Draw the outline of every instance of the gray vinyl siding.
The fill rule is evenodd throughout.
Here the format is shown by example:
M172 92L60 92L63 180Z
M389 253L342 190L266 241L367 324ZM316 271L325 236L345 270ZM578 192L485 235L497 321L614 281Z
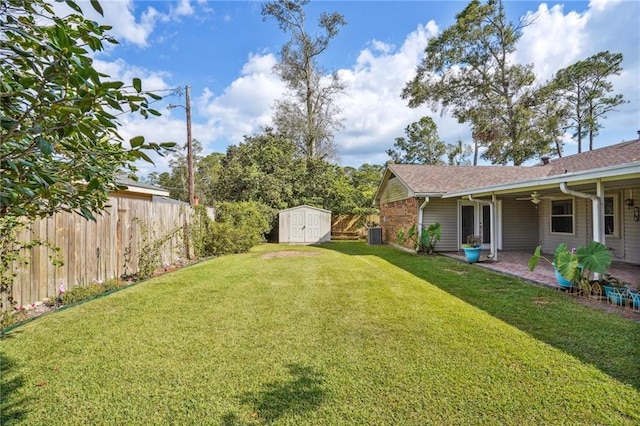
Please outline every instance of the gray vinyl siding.
M516 250L533 251L540 241L539 230L536 225L538 222L538 210L533 203L527 201L515 200L502 200L502 250Z
M623 226L624 238L623 242L624 246L624 261L633 264L640 264L640 221L638 222L634 221L634 208L640 207L640 189L634 189L633 198L635 202L635 207L633 208L623 207ZM620 260L616 256L613 260Z
M404 184L396 177L393 177L388 180L382 193L380 199L380 204L384 204L402 200L408 198L408 190Z
M564 242L570 248L587 245L593 238L592 215L592 204L589 199L575 198L575 205L574 221L575 235L550 234L550 200L545 200L540 204L539 225L543 252L553 253L558 245ZM640 222L633 222L633 209L626 208L623 204L623 194L618 192L610 192L606 191L605 196L617 195L616 207L618 234L613 236L605 236L605 246L612 248L613 260L640 264Z
M567 196L567 199L574 198L574 234L551 234L551 215L550 217L551 204L551 200L543 200L538 207L541 215L540 219L542 242L542 251L546 253L553 253L559 244L564 243L571 249L572 248L586 245L591 239L590 227L589 224L591 220L590 200L586 199Z
M610 196L615 195L614 202L615 203L614 212L617 216L614 222L617 228L617 233L614 235L605 235L605 245L611 249L612 249L613 259L615 261L624 261L625 259L624 238L623 238L625 226L623 214L624 216L623 194L618 191L616 192L605 192L605 196Z
M430 225L436 222L440 223L442 227L442 238L436 245L436 251L458 251L458 245L457 241L458 235L458 222L457 201L453 199L449 199L431 198L424 210L423 217L423 228L427 228Z

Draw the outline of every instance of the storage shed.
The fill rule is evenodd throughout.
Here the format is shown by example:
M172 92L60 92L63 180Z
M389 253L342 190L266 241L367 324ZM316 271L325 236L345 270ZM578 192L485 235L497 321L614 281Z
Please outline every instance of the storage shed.
M320 243L330 241L331 237L331 211L306 205L303 205L283 210L279 212L279 243L302 244L309 244Z

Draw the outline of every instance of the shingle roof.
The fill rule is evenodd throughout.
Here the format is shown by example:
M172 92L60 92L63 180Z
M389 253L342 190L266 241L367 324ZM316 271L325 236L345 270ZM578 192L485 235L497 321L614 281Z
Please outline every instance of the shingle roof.
M445 193L521 181L607 167L629 163L640 162L640 139L638 139L586 152L552 160L546 165L541 164L534 166L457 166L389 164L388 171L399 178L411 192L425 194Z
M390 164L388 168L395 175L414 193L444 193L471 188L482 187L506 182L524 180L539 177L546 176L547 171L541 167L505 166L458 166Z
M141 182L134 180L123 174L118 174L115 179L117 184L125 186L131 191L131 187L141 188L156 191L162 192L168 194L168 191L163 188L153 185Z
M612 166L616 165L636 162L640 162L640 139L628 141L582 153L551 160L548 165L541 165L535 166L549 169L547 176L551 176Z

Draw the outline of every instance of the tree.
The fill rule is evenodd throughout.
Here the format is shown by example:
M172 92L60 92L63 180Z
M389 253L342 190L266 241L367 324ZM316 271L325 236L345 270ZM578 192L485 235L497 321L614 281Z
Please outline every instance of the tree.
M194 139L192 143L192 147L194 166L194 183L195 195L198 199L200 204L211 206L215 199L214 192L214 188L221 172L221 161L225 154L218 153L212 153L204 157L199 155L203 149L202 145L199 141ZM185 144L182 148L181 152L172 153L169 162L170 172L164 172L160 173L154 172L150 173L144 180L149 183L163 188L169 191L169 197L178 200L185 202L189 202L188 180L188 173L187 160L184 152L187 148Z
M318 24L323 33L314 37L310 36L305 27L305 17L304 8L310 0L279 0L262 4L262 14L265 20L269 17L273 17L283 31L291 33L292 37L281 49L280 60L275 69L290 90L285 98L276 102L273 119L277 130L294 141L300 153L309 158L324 158L334 156L335 152L333 141L334 132L341 127L342 120L339 116L340 111L335 103L335 97L344 90L344 86L340 81L336 73L325 76L318 64L318 57L328 49L330 41L337 35L340 27L346 23L342 15L335 13L322 13Z
M606 113L625 102L622 94L608 96L613 90L613 86L608 78L614 75L619 75L622 70L621 64L624 56L620 53L613 54L608 51L603 51L558 71L554 78L553 83L565 101L567 125L566 129L574 130L573 137L578 143L578 152L582 152L582 139L588 135L589 141L589 150L593 149L594 140L601 128L598 120L604 117Z
M266 205L275 210L279 210L302 204L307 204L346 214L357 213L368 214L372 213L373 197L382 174L382 166L363 165L358 169L350 167L341 167L322 159L301 158L297 153L296 146L287 138L277 133L268 127L263 133L252 136L246 136L243 142L236 146L229 146L225 155L220 162L221 169L214 191L217 202L234 201L254 201Z
M463 11L456 16L456 22L438 36L431 39L425 50L426 55L418 67L416 77L406 85L401 95L414 108L426 103L434 110L440 109L443 113L448 110L462 123L470 123L477 141L488 148L482 156L494 163L505 164L510 161L518 165L548 149L548 140L537 138L540 118L532 107L535 100L534 76L531 65L512 64L509 60L526 22L520 22L516 25L507 21L502 0L490 0L484 4L478 0L472 0Z
M212 206L215 200L215 190L222 168L221 162L225 155L221 153L211 153L206 156L197 160L195 178L195 193L199 198L201 204Z
M470 165L469 156L473 153L473 149L468 145L463 144L462 140L458 140L456 144L446 144L446 154L448 162L447 165Z
M294 205L300 186L301 175L305 169L305 161L296 156L296 146L288 139L270 129L265 129L264 133L252 136L245 136L245 140L236 146L232 145L228 147L225 155L221 162L220 174L214 190L216 201L257 201L275 209L283 209Z
M77 212L87 218L104 208L109 192L117 188L116 173L136 170L132 163L138 159L150 160L145 150L159 151L174 144L147 143L141 136L131 139L127 148L117 130L119 113L134 111L146 116L161 114L149 107L150 100L161 98L153 93L143 91L140 79L135 78L129 87L118 81L113 81L93 68L91 53L103 50L103 43L118 43L106 33L110 27L85 19L79 6L73 1L65 2L74 12L64 17L55 16L51 3L44 0L6 0L0 7L0 24L2 28L0 39L0 53L2 57L0 97L0 123L2 130L2 142L0 146L0 216L31 219L48 216L60 210ZM92 0L91 4L98 12L102 12L99 2ZM2 232L12 232L3 227Z
M349 178L352 187L356 189L355 196L355 202L356 206L354 210L348 213L361 214L375 214L379 211L373 207L374 197L383 174L384 170L384 166L380 165L372 165L365 163L356 169L352 167L344 167L344 171Z
M430 117L424 116L419 121L408 125L405 129L405 133L408 138L400 137L396 138L394 145L395 149L390 149L386 151L394 163L417 164L444 164L442 157L446 152L446 144L439 138L435 122Z
M140 159L151 162L147 151L162 153L164 148L171 148L173 144L147 143L142 135L131 139L128 147L118 132L118 115L127 112L138 112L145 117L161 114L150 107L150 100L161 99L156 94L142 91L142 81L135 77L129 87L96 71L92 63L92 53L103 49L103 43L118 43L106 33L111 28L83 18L81 7L71 0L65 2L74 11L65 17L56 16L52 6L47 0L6 0L0 4L0 55L2 62L0 69L0 290L0 309L4 308L5 297L12 304L11 289L15 275L13 266L27 262L22 252L40 244L52 247L47 241L20 241L17 232L39 217L47 217L59 211L73 211L89 219L95 219L94 214L105 208L109 192L118 188L116 177L119 173L135 171L134 161ZM91 0L92 7L101 14L102 10L97 0Z

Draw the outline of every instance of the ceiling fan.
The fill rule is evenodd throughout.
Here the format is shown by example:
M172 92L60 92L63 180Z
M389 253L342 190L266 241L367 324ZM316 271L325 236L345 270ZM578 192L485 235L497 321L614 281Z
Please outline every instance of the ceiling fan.
M515 198L518 200L528 200L535 204L536 206L544 199L549 197L544 197L539 194L538 191L534 190L529 197Z

